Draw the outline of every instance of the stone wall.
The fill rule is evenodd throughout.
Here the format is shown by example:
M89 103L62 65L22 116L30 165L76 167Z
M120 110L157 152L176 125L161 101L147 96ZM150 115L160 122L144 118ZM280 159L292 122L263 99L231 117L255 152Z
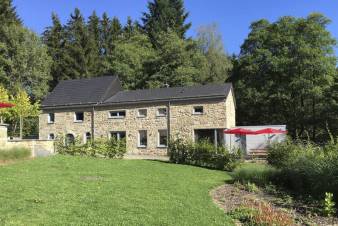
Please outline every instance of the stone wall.
M127 150L129 154L148 154L167 155L167 149L162 147L158 147L158 130L167 130L168 117L157 117L157 108L165 108L169 106L168 102L162 103L137 104L124 106L95 107L94 118L94 138L101 137L109 138L111 131L121 132L122 131L126 133ZM227 99L223 99L173 102L170 103L170 131L171 135L179 135L188 140L193 140L195 129L221 129L235 127L235 108L232 93ZM40 139L47 139L49 133L64 135L70 133L82 140L86 132L91 132L91 109L67 109L67 111L59 110L55 112L55 121L52 125L47 123L47 110L41 114L39 119ZM147 148L142 148L138 147L138 134L139 130L147 130ZM117 110L125 110L127 115L123 118L109 118L109 111L114 111ZM80 123L74 122L74 111L84 111L85 115L84 122ZM193 113L194 106L203 106L204 113L199 115ZM147 109L147 117L143 118L138 117L138 109Z
M1 149L9 149L17 147L26 148L31 150L31 157L47 156L53 154L54 154L54 141L48 140L37 140L33 139L21 140L8 140L7 135L7 125L0 125L0 141Z

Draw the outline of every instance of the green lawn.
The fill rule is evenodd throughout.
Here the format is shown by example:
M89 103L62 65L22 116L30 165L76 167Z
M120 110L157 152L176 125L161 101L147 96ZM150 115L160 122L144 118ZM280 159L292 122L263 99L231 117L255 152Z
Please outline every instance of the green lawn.
M229 179L229 175L224 172L195 167L143 160L111 160L63 156L46 157L5 166L0 166L0 225L82 225L86 224L119 225L231 225L231 220L213 203L209 194L209 190Z

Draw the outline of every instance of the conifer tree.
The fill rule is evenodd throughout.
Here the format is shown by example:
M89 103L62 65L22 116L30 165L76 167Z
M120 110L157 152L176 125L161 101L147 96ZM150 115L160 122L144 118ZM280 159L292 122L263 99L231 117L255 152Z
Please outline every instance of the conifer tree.
M22 24L21 20L18 15L17 16L16 10L12 3L12 0L0 0L0 27L6 25L13 24L17 24L21 25Z
M52 58L51 73L52 78L53 78L50 83L50 90L54 88L59 81L59 80L63 78L64 68L65 67L64 62L64 57L63 59L65 40L65 34L64 29L58 17L55 13L52 13L52 26L46 28L45 32L43 34L43 40L44 42L48 48L48 53L51 58Z
M143 13L143 19L142 17L143 24L143 28L147 33L151 39L153 43L157 43L156 42L158 35L162 32L166 32L171 31L176 33L179 38L185 38L186 32L191 26L191 23L186 23L186 20L189 14L185 10L184 5L182 0L156 0L148 3L148 12Z

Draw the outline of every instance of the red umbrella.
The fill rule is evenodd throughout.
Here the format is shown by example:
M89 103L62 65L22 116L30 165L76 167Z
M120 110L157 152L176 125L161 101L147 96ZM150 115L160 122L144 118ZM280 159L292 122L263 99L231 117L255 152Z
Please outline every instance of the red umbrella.
M255 134L286 134L287 132L288 131L284 131L280 129L266 128L264 129L263 129L255 131Z
M254 131L242 128L234 128L236 129L232 129L226 130L223 132L226 134L231 134L246 135L254 135L257 133Z
M0 102L0 108L10 108L16 105L13 105L15 104L10 103Z

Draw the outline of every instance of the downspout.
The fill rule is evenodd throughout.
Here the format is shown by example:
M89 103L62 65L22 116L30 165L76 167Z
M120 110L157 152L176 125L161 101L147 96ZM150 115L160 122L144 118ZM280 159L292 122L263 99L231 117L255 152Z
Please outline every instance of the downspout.
M170 121L171 103L172 102L168 101L168 106L167 121L167 142L169 145L171 133L170 130L171 128Z
M93 142L94 140L95 126L95 120L94 122L95 116L95 111L94 106L92 106L91 119L91 138Z

